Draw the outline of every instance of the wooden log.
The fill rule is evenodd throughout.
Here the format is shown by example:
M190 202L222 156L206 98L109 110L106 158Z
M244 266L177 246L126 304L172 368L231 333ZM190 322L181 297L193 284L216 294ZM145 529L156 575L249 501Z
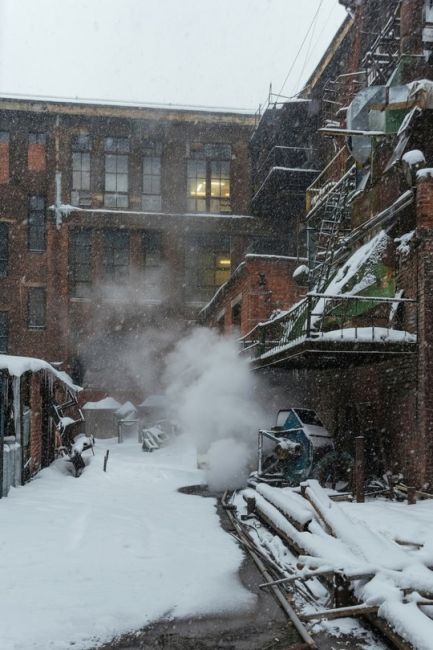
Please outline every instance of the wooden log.
M342 607L305 614L302 616L302 620L307 621L318 619L324 619L328 620L349 617L359 617L373 614L377 614L378 606L370 606L363 604L357 605L346 607Z
M332 570L318 570L309 572L294 574L294 575L267 583L260 584L258 588L263 588L275 585L287 583L291 583L297 581L306 581L313 578L320 577L333 578L336 573Z

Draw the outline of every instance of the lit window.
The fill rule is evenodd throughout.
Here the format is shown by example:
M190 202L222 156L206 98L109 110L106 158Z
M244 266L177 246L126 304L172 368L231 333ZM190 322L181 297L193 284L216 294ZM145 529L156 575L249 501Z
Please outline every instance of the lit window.
M187 179L188 211L195 212L231 213L230 194L231 190L230 173L231 149L230 145L216 144L201 145L197 143L190 146L190 155L187 166Z
M0 223L0 277L6 277L8 272L9 248L9 228L8 224L4 223Z
M91 207L90 180L90 156L91 142L90 137L86 134L79 134L72 139L72 184L71 203L80 207Z
M142 209L145 211L151 211L153 212L161 210L161 157L162 147L160 143L146 142L143 153L143 182Z
M129 142L127 138L105 138L105 188L104 203L106 207L113 208L124 208L128 207L128 190Z
M45 198L40 195L29 195L28 212L28 247L30 251L36 252L40 252L44 251L46 246L45 235Z
M90 295L92 283L91 254L91 231L84 229L76 229L72 231L70 253L69 268L71 283L71 290L74 297L86 297Z
M8 353L9 331L9 322L8 313L4 311L0 311L0 353Z
M44 329L46 326L46 292L45 288L29 288L28 293L28 329Z
M115 282L121 281L127 279L129 275L129 233L124 231L108 230L104 232L104 244L103 259L105 280Z

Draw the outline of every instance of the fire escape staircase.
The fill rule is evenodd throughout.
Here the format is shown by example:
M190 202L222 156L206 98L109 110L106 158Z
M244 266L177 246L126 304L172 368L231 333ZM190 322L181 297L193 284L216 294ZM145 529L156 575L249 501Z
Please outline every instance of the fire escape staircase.
M355 189L355 181L356 169L354 164L342 178L313 210L309 220L309 246L310 290L319 293L323 291L329 281L332 267L337 253L341 252L344 244L344 238L351 230L350 209L350 197Z

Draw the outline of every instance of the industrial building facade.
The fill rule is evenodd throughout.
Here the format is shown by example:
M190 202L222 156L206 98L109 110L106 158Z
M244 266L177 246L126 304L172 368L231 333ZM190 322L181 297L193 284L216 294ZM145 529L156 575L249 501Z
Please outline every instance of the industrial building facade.
M253 116L231 113L40 101L5 98L0 100L0 352L38 357L60 364L92 389L110 390L110 386L101 386L118 362L115 352L127 338L131 348L148 326L161 327L160 323L181 328L189 323L227 277L250 241L263 235L263 226L250 217L250 169L248 143L253 123ZM110 367L101 373L101 357L111 357Z

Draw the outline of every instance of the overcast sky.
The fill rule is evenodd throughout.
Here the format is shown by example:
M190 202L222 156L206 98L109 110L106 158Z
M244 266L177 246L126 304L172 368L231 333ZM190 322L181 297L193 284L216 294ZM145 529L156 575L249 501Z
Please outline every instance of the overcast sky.
M275 92L279 92L308 29L312 26L293 70L282 92L291 96L301 88L344 18L345 12L336 0L0 0L0 92L9 93L193 105L239 107L254 109L267 98L270 81Z

